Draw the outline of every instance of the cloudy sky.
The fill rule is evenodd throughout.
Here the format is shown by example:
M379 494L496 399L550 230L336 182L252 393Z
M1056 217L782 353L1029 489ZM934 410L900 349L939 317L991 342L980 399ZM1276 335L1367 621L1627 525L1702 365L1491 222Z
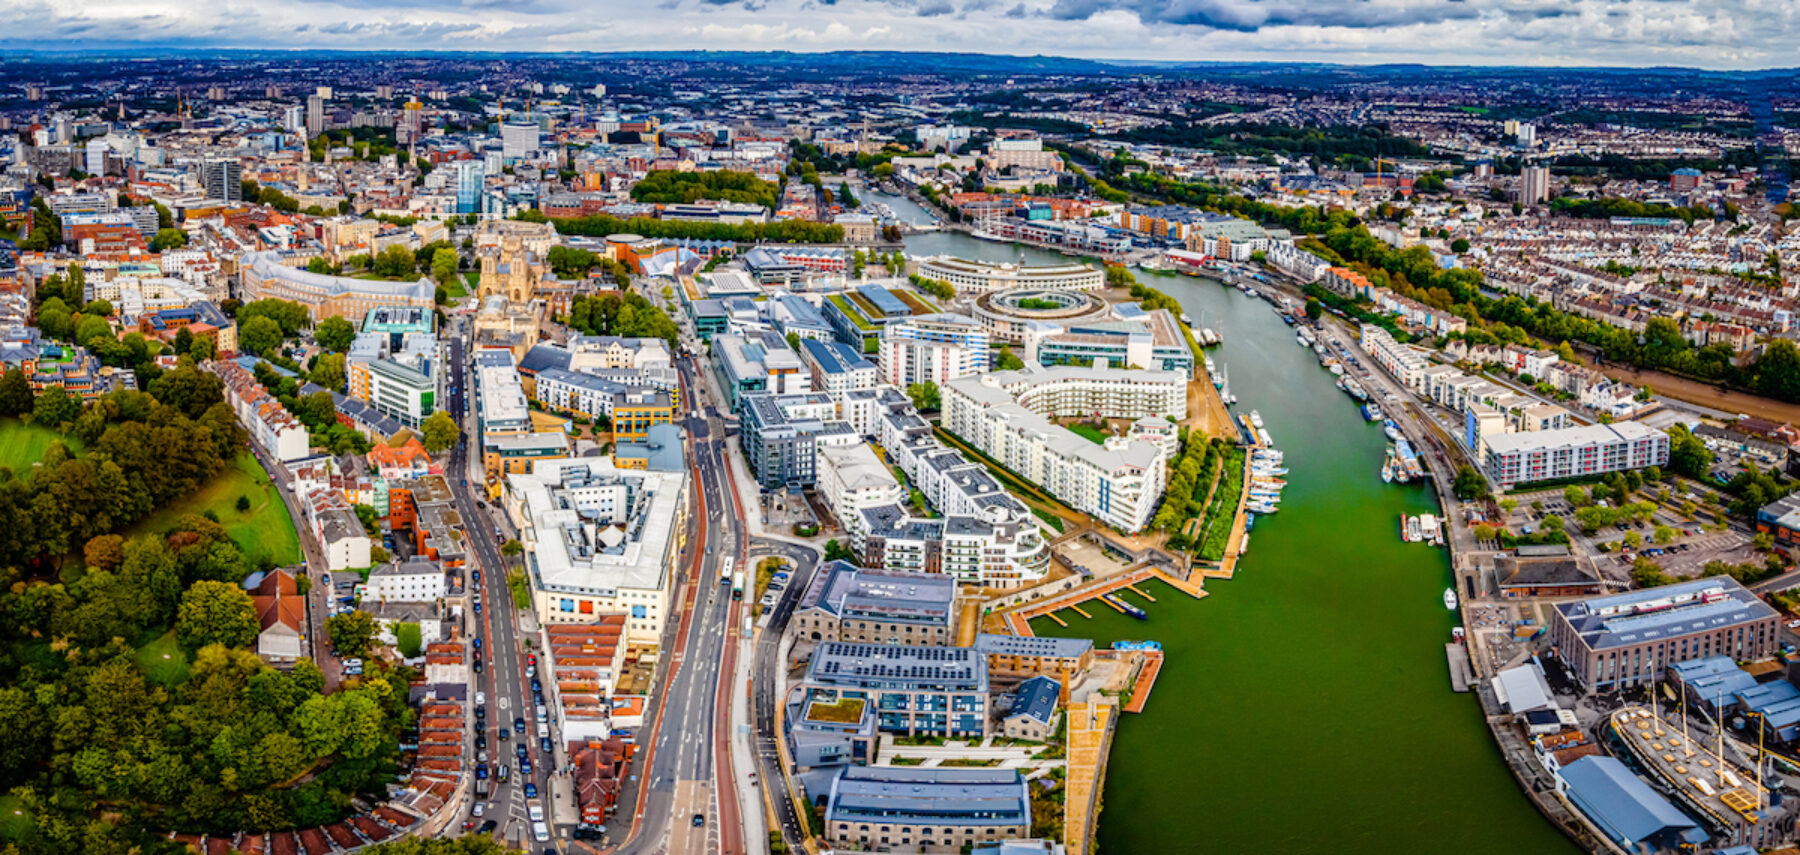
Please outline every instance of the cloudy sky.
M1800 31L1800 3L1795 0L630 0L20 0L0 0L0 20L7 21L5 44L56 47L132 45L273 48L568 50L933 50L1170 60L1256 60L1514 65L1676 65L1715 68L1759 68L1796 66L1792 36Z

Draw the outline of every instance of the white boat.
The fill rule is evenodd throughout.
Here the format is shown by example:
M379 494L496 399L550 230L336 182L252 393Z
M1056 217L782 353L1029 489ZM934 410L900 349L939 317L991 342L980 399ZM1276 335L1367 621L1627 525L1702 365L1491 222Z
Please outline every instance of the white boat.
M1184 312L1179 315L1179 319L1183 325L1191 327L1193 322L1190 316Z
M1416 516L1411 516L1407 518L1406 542L1418 542L1422 538L1420 519Z
M1443 597L1444 606L1449 610L1454 611L1458 608L1458 598L1454 589L1448 587L1444 590Z
M1250 414L1251 425L1259 430L1265 426L1264 423L1257 410L1252 410Z

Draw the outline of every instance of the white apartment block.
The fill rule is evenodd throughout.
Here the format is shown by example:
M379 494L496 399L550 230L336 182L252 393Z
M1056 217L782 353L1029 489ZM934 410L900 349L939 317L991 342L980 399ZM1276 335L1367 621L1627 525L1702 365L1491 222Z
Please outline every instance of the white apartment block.
M857 541L866 532L860 510L887 505L897 505L903 502L906 495L899 482L867 444L859 444L844 446L822 446L816 449L816 491L826 505Z
M413 560L402 563L396 562L372 568L364 593L364 602L433 602L447 596L446 575L437 563L426 560Z
M1669 458L1669 437L1663 432L1632 421L1607 425L1594 425L1557 430L1520 432L1483 437L1482 467L1494 488L1504 490L1520 483L1593 476L1618 471L1666 465Z
M964 259L950 256L933 256L920 261L917 272L921 277L949 282L959 294L972 296L994 291L1028 287L1037 289L1090 291L1105 287L1105 274L1103 270L1081 263L1074 262L1050 265L1029 266L1006 262L997 263Z
M1135 419L1149 415L1179 418L1185 415L1186 377L1176 372L1062 366L992 374L954 381L943 389L943 426L1066 503L1124 532L1135 533L1147 525L1165 486L1166 450L1157 443L1114 436L1100 446L1054 423L1051 418L1077 415Z
M878 358L878 369L881 382L904 388L917 383L931 382L941 386L957 378L978 374L989 369L989 334L976 320L965 316L942 313L922 316L882 327Z
M626 640L657 644L673 607L671 579L684 542L689 508L686 473L616 469L604 458L540 460L531 473L509 474L506 511L519 528L535 612L541 624L592 623L605 614L625 614Z

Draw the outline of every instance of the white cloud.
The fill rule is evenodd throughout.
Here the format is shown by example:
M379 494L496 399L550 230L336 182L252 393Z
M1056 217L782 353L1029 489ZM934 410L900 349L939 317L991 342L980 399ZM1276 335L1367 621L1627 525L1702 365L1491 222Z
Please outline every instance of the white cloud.
M1787 34L1800 30L1800 3L1778 0L659 0L593 2L570 0L232 0L221 3L179 3L162 0L0 0L8 44L45 46L135 43L155 46L476 50L886 49L962 51L1172 60L1285 60L1464 64L1771 67L1791 65Z

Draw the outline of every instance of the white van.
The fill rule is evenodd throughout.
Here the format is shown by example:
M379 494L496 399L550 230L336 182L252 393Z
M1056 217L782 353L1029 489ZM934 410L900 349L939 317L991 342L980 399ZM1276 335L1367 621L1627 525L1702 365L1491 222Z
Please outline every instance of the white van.
M551 838L547 827L545 823L541 821L534 821L532 824L533 839L537 842L548 842Z
M547 707L541 704L536 706L536 718L538 722L545 722L548 720Z

